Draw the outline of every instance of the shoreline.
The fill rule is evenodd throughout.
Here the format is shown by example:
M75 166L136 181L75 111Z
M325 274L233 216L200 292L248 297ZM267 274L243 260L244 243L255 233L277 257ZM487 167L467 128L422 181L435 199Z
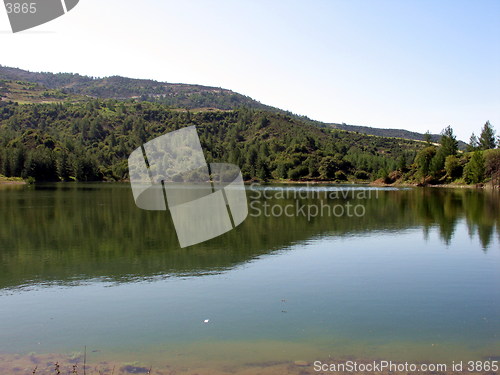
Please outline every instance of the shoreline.
M16 181L0 180L0 186L17 185L25 185L28 184L24 181Z
M379 180L371 181L343 181L343 182L323 180L292 180L286 179L262 181L254 179L249 180L245 180L243 184L248 185L255 183L263 185L270 185L274 184L279 185L336 185L340 186L345 185L357 185L373 187L384 187L407 188L437 188L460 189L496 190L500 189L500 186L494 186L490 181L478 184L427 184L403 182L385 183ZM19 178L0 178L0 186L17 186L28 185L27 182ZM83 183L129 183L129 180L122 180L120 181L89 181ZM42 183L79 183L74 181L59 181L57 182L39 182Z
M377 180L368 182L362 181L347 181L343 182L319 180L292 180L284 179L282 180L271 180L267 181L251 180L244 181L245 185L249 185L253 183L258 183L264 185L272 184L285 185L303 185L307 184L316 185L364 185L372 187L385 187L406 188L410 187L415 188L449 188L472 189L485 189L492 190L500 188L496 186L495 187L489 182L471 185L465 184L432 184L424 185L417 183L396 182L391 184L385 183Z
M0 175L0 186L3 185L26 185L27 183L25 180L20 177L7 177L1 174Z
M113 360L104 360L92 361L87 351L86 357L82 353L64 354L43 354L31 353L23 355L19 354L0 354L0 374L22 374L53 375L54 373L83 374L85 365L86 374L115 375L139 374L156 375L195 375L199 374L208 375L227 375L231 374L244 375L281 375L285 374L296 375L307 375L332 373L341 374L349 374L368 373L360 369L370 366L379 366L383 363L393 366L392 370L376 368L368 372L374 375L380 375L389 373L393 375L406 375L411 372L402 368L404 366L415 366L426 365L435 366L439 364L421 361L415 362L390 361L377 358L364 358L346 357L318 359L313 361L295 360L258 361L237 364L228 362L190 363L176 364L171 359L165 358L155 365L138 361L124 362ZM453 369L451 363L440 362L439 366L447 366L436 369L417 371L422 374L447 375L456 375L465 373ZM490 371L477 371L471 372L465 371L469 374L483 375L493 373ZM347 370L347 366L356 366L357 371ZM488 362L488 358L480 362ZM320 365L325 370L321 370Z

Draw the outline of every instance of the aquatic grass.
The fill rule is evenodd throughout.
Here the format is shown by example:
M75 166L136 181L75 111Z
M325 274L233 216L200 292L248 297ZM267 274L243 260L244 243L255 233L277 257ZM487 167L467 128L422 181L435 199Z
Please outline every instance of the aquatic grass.
M47 362L47 367L44 369L36 365L31 374L34 375L40 374L41 375L77 375L81 374L78 370L83 368L83 374L96 375L114 375L117 369L115 363L111 369L108 367L101 367L97 364L92 370L92 366L88 366L87 363L86 347L85 345L83 355L80 353L73 353L68 358L68 363L65 365L65 361ZM152 373L153 366L148 367L143 367L139 362L135 361L136 362L124 363L117 373L124 374L140 374L151 375ZM75 359L77 361L82 359L83 367L79 367L79 363L74 363Z
M79 367L78 363L74 363L74 361L78 361L82 357L82 353L72 353L72 355L68 358L70 369L66 370L64 368L66 367L61 361L52 362L52 365L49 361L47 364L48 367L44 370L39 368L39 365L36 365L31 373L33 375L40 373L40 375L45 374L62 375L66 374L65 370L68 375L79 375ZM115 375L116 365L112 366L111 373L109 369L106 370L100 369L97 365L89 375ZM83 355L83 374L87 374L87 364L86 347L85 345ZM149 375L151 374L151 367L147 373Z

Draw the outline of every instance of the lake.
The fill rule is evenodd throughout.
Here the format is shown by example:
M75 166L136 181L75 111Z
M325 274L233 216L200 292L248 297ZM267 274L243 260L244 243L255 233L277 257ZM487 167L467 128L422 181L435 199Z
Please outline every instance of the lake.
M203 369L202 373L256 373L268 367L280 371L311 371L311 362L346 359L439 362L497 359L500 352L500 192L467 189L393 188L341 185L290 185L246 186L250 212L245 222L230 232L202 244L180 249L169 212L140 210L135 206L129 184L67 184L24 186L0 186L0 360L0 369L30 374L36 366L40 375L55 360L68 368L85 360L100 372L144 373L151 365L159 375L174 370L180 373Z

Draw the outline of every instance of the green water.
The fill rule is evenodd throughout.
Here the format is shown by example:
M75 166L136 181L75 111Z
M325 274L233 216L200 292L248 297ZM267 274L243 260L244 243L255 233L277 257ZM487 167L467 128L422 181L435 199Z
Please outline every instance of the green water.
M287 186L259 187L246 191L251 204L247 220L233 231L202 244L181 250L168 212L142 211L135 206L128 184L63 184L0 188L0 353L72 353L86 346L97 357L187 363L231 362L244 363L350 356L394 360L468 360L500 355L500 201L498 193L461 189L385 189L343 186L319 187ZM330 207L351 205L364 215L307 217L307 207L319 206L322 202ZM276 214L293 211L293 215L265 216L264 203Z

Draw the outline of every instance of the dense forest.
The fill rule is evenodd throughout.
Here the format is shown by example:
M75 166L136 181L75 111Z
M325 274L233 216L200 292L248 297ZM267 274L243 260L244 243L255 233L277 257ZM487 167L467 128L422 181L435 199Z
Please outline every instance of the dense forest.
M241 167L245 180L282 180L395 183L428 184L459 183L475 184L490 181L499 186L500 176L500 150L493 126L487 121L477 138L473 133L468 145L457 140L451 127L444 129L440 135L422 134L396 130L326 124L270 107L231 91L196 85L170 84L147 80L137 80L120 77L96 78L64 73L35 73L0 66L0 175L9 178L20 177L30 181L119 181L128 179L127 158L132 151L149 140L171 131L187 126L196 125L207 161L231 162ZM400 137L388 137L393 133Z
M127 178L127 159L131 151L150 140L164 133L195 124L208 161L227 161L240 166L246 180L253 179L265 180L274 179L305 179L345 181L349 179L366 180L382 177L402 163L407 167L421 148L425 147L422 143L400 139L376 137L336 130L323 129L283 114L242 108L234 111L191 111L171 109L158 103L142 102L122 102L114 100L93 100L86 103L66 104L58 103L21 105L11 102L0 102L0 173L6 176L18 176L39 181L63 181L122 180Z

